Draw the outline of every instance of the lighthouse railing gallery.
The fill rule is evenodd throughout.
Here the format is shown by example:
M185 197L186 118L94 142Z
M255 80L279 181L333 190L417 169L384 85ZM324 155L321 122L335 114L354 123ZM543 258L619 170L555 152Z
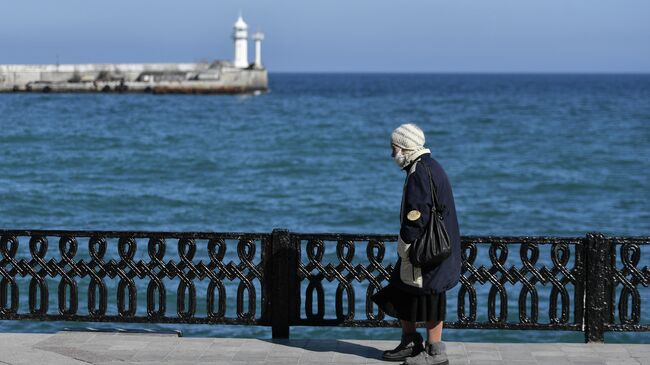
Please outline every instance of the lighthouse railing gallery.
M391 235L357 234L304 234L278 229L269 233L63 231L57 230L0 230L0 320L49 320L104 322L235 324L270 326L274 338L288 338L291 326L395 327L398 323L384 315L369 298L387 282L394 265L396 237ZM448 293L446 328L482 329L582 331L587 342L602 342L606 331L650 331L649 259L650 237L609 237L596 233L578 237L462 237L463 266L460 283Z

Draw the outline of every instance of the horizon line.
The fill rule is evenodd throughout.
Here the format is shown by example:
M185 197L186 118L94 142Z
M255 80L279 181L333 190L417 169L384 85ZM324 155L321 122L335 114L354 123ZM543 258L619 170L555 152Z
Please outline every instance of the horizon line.
M547 71L539 70L510 71L506 70L471 70L467 71L457 70L377 70L373 71L357 70L300 70L296 71L290 70L281 70L275 71L265 67L266 71L273 74L421 74L444 74L457 75L461 74L494 75L504 74L513 75L519 74L523 75L527 74L556 75L650 75L650 70L635 70L631 71L623 70L551 70ZM0 66L7 66L26 65L33 66L56 65L84 65L88 64L109 65L113 64L117 65L122 64L185 64L202 63L198 60L192 61L169 61L147 62L75 62L53 63L4 63L0 62ZM218 61L229 61L227 60L215 60Z
M427 74L434 75L464 75L468 74L483 75L650 75L650 71L274 71L267 69L270 74L386 74L423 75Z

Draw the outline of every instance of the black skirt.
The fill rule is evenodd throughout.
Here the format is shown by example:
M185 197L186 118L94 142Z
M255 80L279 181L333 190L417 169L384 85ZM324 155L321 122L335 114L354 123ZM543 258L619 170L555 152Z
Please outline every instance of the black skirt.
M433 322L444 321L446 312L446 296L445 292L432 294L417 295L406 292L390 284L375 293L371 298L385 314L403 320L413 322Z

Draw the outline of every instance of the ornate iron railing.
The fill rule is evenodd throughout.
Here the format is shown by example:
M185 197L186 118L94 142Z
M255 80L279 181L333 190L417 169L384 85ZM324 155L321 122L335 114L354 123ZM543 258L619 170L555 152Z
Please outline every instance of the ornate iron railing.
M223 233L46 231L0 231L0 319L28 319L81 321L237 324L268 324L266 287L261 287L261 305L257 299L260 294L254 283L265 285L270 282L264 280L264 264L267 260L265 251L255 252L269 246L270 234ZM236 284L236 313L230 316L226 314L228 281ZM25 285L28 291L28 307L21 311L19 278L29 279ZM57 288L57 311L50 310L49 292L52 285ZM173 284L176 314L169 317L169 285ZM146 307L138 307L138 279L146 293ZM194 259L200 244L204 250L204 260ZM166 250L172 241L175 257L169 260ZM109 292L116 298L114 308L108 308ZM79 297L80 288L85 290L87 302L83 303ZM197 284L203 283L203 292L197 296ZM51 242L58 247L58 255L49 248ZM86 244L84 248L79 244L82 239ZM86 304L82 314L81 304ZM146 246L146 254L140 249ZM82 288L80 280L86 280Z
M321 234L300 234L278 229L268 234L195 232L144 232L0 230L0 319L24 319L117 322L248 324L271 326L274 338L289 337L290 326L333 326L368 327L399 326L397 321L387 319L369 298L388 281L396 257L393 247L398 237L387 235ZM460 284L447 294L449 305L445 326L452 328L566 330L585 332L585 341L603 341L605 331L650 331L650 323L642 314L644 296L641 288L650 286L650 273L642 249L650 244L650 237L606 237L600 234L588 234L584 237L462 237L463 268ZM58 295L54 298L48 294L55 286ZM26 302L19 293L28 293Z
M605 274L608 279L605 291L605 301L608 305L609 311L603 328L608 331L650 331L649 324L641 324L642 297L639 286L649 287L650 283L650 268L646 265L650 262L647 251L645 261L642 261L642 247L650 248L650 237L637 238L623 237L601 237L609 250L609 264L605 266L605 270L611 270ZM643 267L638 267L643 264L647 264Z
M462 237L463 270L460 283L456 288L456 320L446 322L444 326L452 328L556 329L561 330L582 330L584 283L584 253L582 240L577 238L523 237ZM297 325L390 326L398 326L397 321L385 321L383 313L373 311L373 304L369 299L389 276L393 266L384 262L385 242L396 241L396 237L389 236L323 235L293 235L298 242L298 250L306 250L305 260L299 261L299 279L307 284L303 292L305 299L305 318L295 318ZM365 319L355 319L355 300L354 289L350 284L354 281L368 283L365 298ZM325 318L324 302L325 294L323 283L337 283L330 296L335 298L335 315L330 319ZM545 323L539 321L540 291L547 297L548 319ZM509 316L509 295L517 290L518 317ZM365 263L354 264L355 248L361 242L365 243ZM323 258L328 240L336 250L335 262L324 263ZM550 261L546 263L539 263L540 251L548 253ZM486 309L484 315L479 315L479 308ZM312 310L316 301L317 311ZM560 301L559 313L556 305Z

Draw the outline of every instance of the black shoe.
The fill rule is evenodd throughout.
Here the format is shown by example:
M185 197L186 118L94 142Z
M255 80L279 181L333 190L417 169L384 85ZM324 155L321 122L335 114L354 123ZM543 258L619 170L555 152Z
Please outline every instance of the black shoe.
M434 344L426 344L425 350L421 352L415 356L407 358L403 364L406 365L448 365L449 363L448 358L445 351L445 346L443 342L438 342Z
M386 361L403 361L407 358L416 355L424 350L423 343L423 339L421 335L417 332L414 333L402 335L400 344L396 348L392 350L384 351L382 355L382 359Z

